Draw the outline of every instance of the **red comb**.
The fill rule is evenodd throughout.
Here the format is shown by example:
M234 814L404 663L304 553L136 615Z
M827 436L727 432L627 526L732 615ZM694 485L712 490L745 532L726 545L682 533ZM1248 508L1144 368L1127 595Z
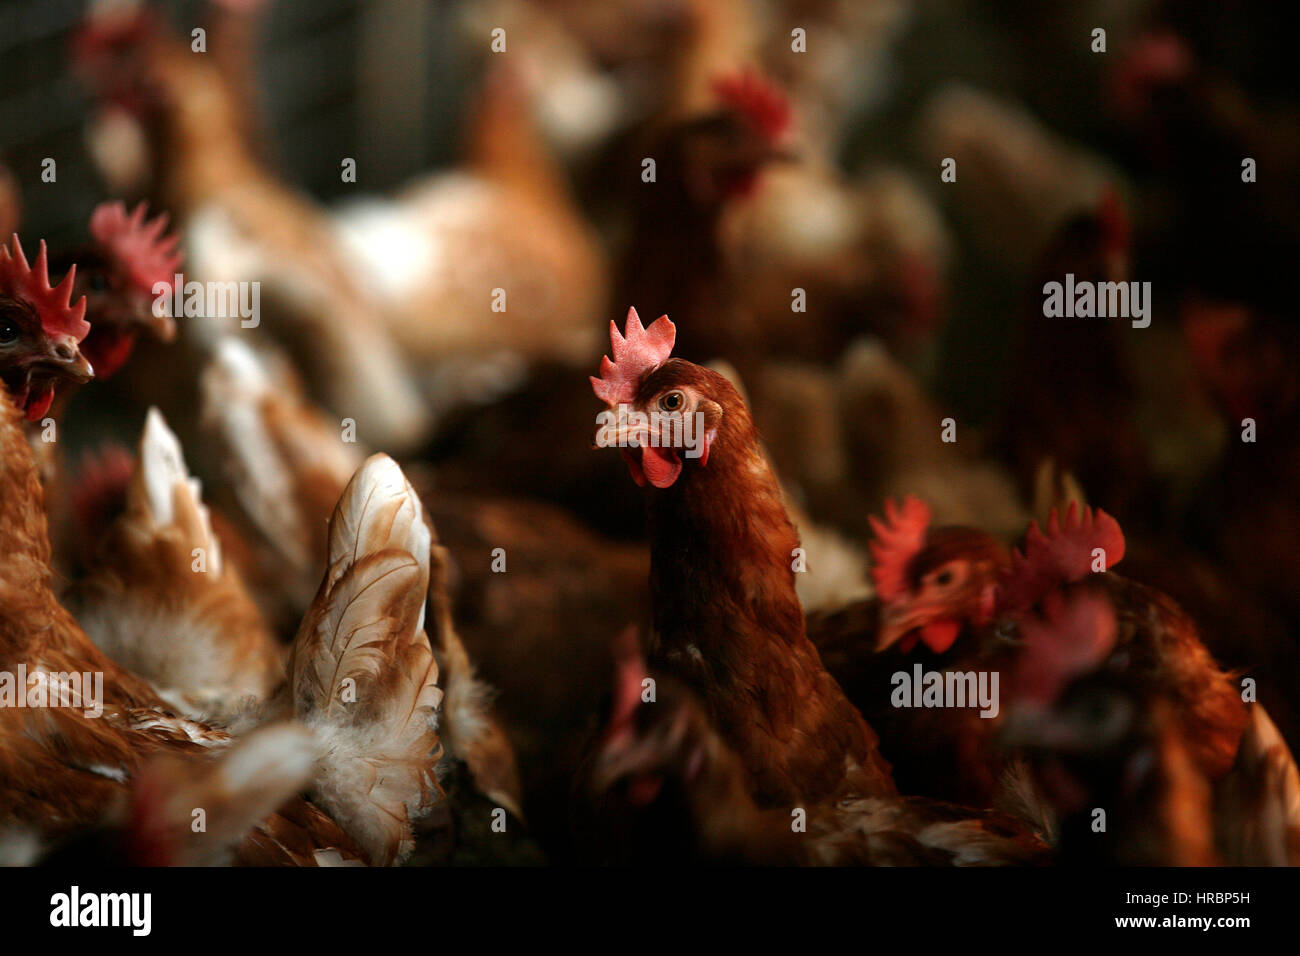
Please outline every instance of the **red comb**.
M610 322L612 361L608 356L602 357L600 377L589 377L595 394L609 406L630 403L635 399L637 388L644 375L660 365L670 356L675 340L675 327L665 314L656 320L647 329L643 328L635 308L629 308L624 334L620 334L614 321Z
M1063 526L1055 508L1050 512L1046 535L1041 531L1036 522L1032 522L1026 534L1023 552L1013 551L1011 564L1005 573L999 595L999 607L1006 610L1022 610L1031 607L1056 586L1081 579L1092 572L1094 548L1104 550L1106 570L1118 563L1125 554L1125 540L1118 522L1104 511L1084 508L1081 515L1077 503L1071 502Z
M1114 608L1102 595L1095 593L1076 594L1068 599L1059 591L1044 599L1042 615L1026 615L1018 621L1018 632L1024 644L1017 660L1014 684L1017 697L1049 705L1072 679L1096 669L1116 646L1117 626Z
M48 334L72 335L79 343L89 333L90 325L85 321L86 301L84 295L74 307L70 301L76 269L73 265L58 287L50 287L46 243L42 239L34 267L28 264L16 233L12 238L13 252L6 246L0 246L0 291L13 298L25 300L36 308L44 331Z
M885 522L873 516L868 517L875 537L869 546L873 560L872 573L878 596L885 601L893 600L906 591L906 566L923 548L931 518L930 508L922 501L909 495L898 509L891 498L885 501Z
M90 224L91 234L128 274L132 283L143 292L152 294L156 283L166 283L170 291L176 273L183 261L183 256L176 248L180 240L178 236L165 234L168 218L165 212L146 222L147 205L142 201L129 216L125 204L118 201L99 204L93 212Z
M788 99L776 87L755 72L744 71L739 73L718 77L713 82L713 92L722 103L741 112L770 140L777 140L791 126L792 112Z

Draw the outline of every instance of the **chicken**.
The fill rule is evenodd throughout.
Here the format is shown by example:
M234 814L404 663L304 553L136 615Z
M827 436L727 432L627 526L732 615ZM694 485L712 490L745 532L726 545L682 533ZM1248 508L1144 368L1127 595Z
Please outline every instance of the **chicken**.
M262 823L244 840L235 858L242 862L316 863L358 858L381 864L400 862L414 846L413 822L428 812L439 795L434 771L439 757L434 716L441 696L432 651L423 630L431 537L417 499L392 459L377 455L358 469L339 502L330 525L327 571L290 654L286 693L263 708L258 718L268 721L289 710L318 742L308 804L298 797ZM4 615L0 630L6 672L46 674L38 686L71 692L80 708L3 708L0 751L10 786L0 799L3 821L37 827L53 839L98 822L109 799L124 792L142 764L151 754L225 747L230 735L207 724L177 717L147 683L116 665L93 645L50 592L49 545L31 458L17 428L16 413L6 402L3 442L6 493L0 531L6 557L0 567ZM145 467L130 500L148 504L126 520L148 515L161 523L160 490L146 486L152 477L171 489L173 509L193 537L211 541L181 469L178 451L158 435L145 435L143 457L162 456L164 468ZM82 673L103 673L103 695L78 686ZM103 718L89 716L101 706Z
M90 219L91 243L52 256L51 269L74 277L72 293L84 296L90 329L79 348L100 381L114 376L127 363L142 332L165 344L175 337L176 329L168 298L184 258L175 250L180 238L166 233L166 214L146 221L146 207L142 204L129 214L119 201L98 204ZM66 464L58 443L41 434L42 442L33 441L50 511L51 530L61 571L74 560L78 551L72 517L65 508L70 498L64 494ZM71 389L58 394L49 412L56 425L55 438L64 425Z
M287 621L299 621L309 606L320 567L332 564L328 517L363 458L360 448L344 438L322 411L310 403L282 362L266 361L240 342L222 342L202 380L204 430L216 446L235 521L225 532L223 543L233 543L239 551L235 557L264 611L281 631ZM474 666L455 629L445 593L449 556L440 544L435 544L429 581L435 651L445 672L446 707L441 721L450 754L465 764L487 795L520 816L523 812L512 749L489 706L492 693L475 675ZM429 495L437 526L462 520L459 507L443 507L437 496Z
M1021 621L1026 648L1021 660L1022 682L1031 674L1038 697L1056 701L1048 714L1034 704L1019 703L1011 712L1002 733L1003 743L1027 754L1059 818L1058 846L1061 864L1162 865L1214 865L1211 787L1199 769L1173 703L1130 674L1106 672L1072 680L1080 671L1087 673L1114 647L1118 626L1115 613L1103 597L1085 594L1048 602L1043 616ZM1097 808L1105 812L1104 827L1098 828Z
M1016 675L1025 693L1012 710L1000 735L1004 745L1017 747L1033 761L1035 774L1061 818L1061 861L1133 865L1292 865L1300 848L1300 776L1292 756L1261 705L1253 704L1232 769L1216 782L1206 776L1173 696L1120 666L1110 657L1120 629L1115 610L1101 591L1085 581L1045 600L1043 611L1020 621L1025 644ZM1098 831L1096 807L1107 811L1107 827Z
M1045 534L1031 523L1023 550L1008 554L997 540L973 528L931 528L929 508L913 497L900 508L889 507L872 546L879 612L876 646L881 652L897 646L904 654L922 644L948 668L998 670L1016 661L1016 629L1033 607L1065 585L1089 577L1115 607L1118 634L1111 657L1125 662L1125 673L1168 696L1199 771L1212 781L1221 778L1232 766L1249 715L1232 677L1221 670L1202 643L1195 625L1167 595L1109 571L1125 556L1125 539L1117 522L1103 511L1070 509L1063 520L1052 514ZM969 768L982 793L963 795L965 799L992 801L1000 781L1000 766L988 767L993 720L968 720L951 726L944 746ZM898 657L866 670L873 685L859 690L870 700L885 695L887 676L904 660ZM898 769L900 779L909 780L909 771L926 773L928 786L943 787L950 776L931 760L918 760ZM896 738L897 763L911 756L901 741L922 736L905 731ZM940 734L945 722L927 721ZM982 779L974 772L984 765Z
M407 448L421 441L429 424L428 413L398 349L389 338L383 318L354 279L347 251L336 239L328 213L271 176L249 146L233 92L222 80L218 66L193 53L145 11L118 12L95 16L82 28L81 65L102 99L131 105L147 132L154 169L153 194L174 213L184 234L191 280L220 283L259 283L259 315L244 316L227 304L225 316L212 316L191 330L200 350L247 320L293 350L317 396L341 416L352 417L361 436L390 449Z
M714 107L705 112L670 122L653 131L642 155L655 160L655 180L647 183L628 175L632 219L627 245L620 257L614 280L616 299L678 316L691 336L685 346L705 360L721 357L739 364L753 353L762 354L765 343L732 283L719 234L721 217L727 205L750 196L765 168L785 156L783 140L790 122L789 104L778 93L754 75L719 77Z
M487 74L472 108L464 168L435 173L409 184L392 198L369 198L344 207L335 216L335 228L363 287L379 307L398 346L419 364L435 411L443 414L463 403L478 404L490 397L493 378L509 383L536 362L587 363L599 350L599 317L604 307L606 272L603 250L573 202L564 174L536 134L525 101L524 79L514 70L500 66Z
M228 746L228 733L175 715L143 680L122 669L95 647L55 597L51 588L50 549L39 483L19 421L19 410L7 396L0 399L0 547L0 670L8 706L0 707L0 826L23 828L35 834L35 844L56 842L84 829L100 826L106 808L129 790L129 783L145 761L162 754L198 755ZM329 817L310 804L299 801L264 819L242 841L235 858L244 863L315 864L321 851L330 859L361 857L356 845ZM48 706L17 706L20 700Z
M43 240L34 264L28 264L18 237L14 236L11 249L0 245L0 380L28 421L40 421L45 417L55 398L56 387L65 382L83 383L93 377L93 369L78 347L91 329L85 319L86 304L83 296L75 305L70 301L76 271L72 269L56 288L49 281L47 249Z
M783 865L924 865L931 866L1020 865L1046 862L1047 849L1014 821L995 814L914 798L880 795L794 808L761 808L750 795L744 764L711 727L702 704L683 684L669 677L651 681L633 643L619 655L611 716L584 775L583 784L600 829L599 851L622 862L692 862ZM589 828L592 821L576 821Z
M773 473L762 456L750 414L733 386L720 374L671 356L676 328L665 315L644 329L632 308L623 334L611 323L612 360L605 358L592 388L608 408L601 416L597 444L619 447L637 484L650 484L651 589L655 636L651 649L652 666L682 678L703 700L711 721L744 763L750 790L760 806L788 805L799 799L815 801L838 795L876 796L895 793L888 768L877 751L875 735L824 668L805 632L804 615L795 591L793 563L798 540Z
M624 74L607 68L564 23L549 10L528 0L500 0L463 5L459 12L460 26L468 46L500 26L509 36L528 36L527 46L510 51L521 61L520 72L526 76L529 108L539 129L565 160L586 158L618 130L628 124L639 107L637 92L647 92Z
M81 347L99 379L111 376L127 361L138 335L145 330L163 342L171 341L177 330L169 307L175 277L181 270L184 258L177 249L180 237L166 233L167 219L165 213L146 221L146 206L142 203L129 215L123 202L107 202L96 207L90 220L91 244L56 255L50 265L57 272L67 272L74 263L79 267L72 293L86 296L86 319L92 327Z
M200 719L229 719L241 710L268 699L284 678L281 648L236 571L225 561L200 494L199 481L189 475L179 444L155 408L150 410L140 441L138 461L127 489L125 513L114 524L88 577L75 587L72 610L90 638L118 663L150 681L163 698L186 715Z

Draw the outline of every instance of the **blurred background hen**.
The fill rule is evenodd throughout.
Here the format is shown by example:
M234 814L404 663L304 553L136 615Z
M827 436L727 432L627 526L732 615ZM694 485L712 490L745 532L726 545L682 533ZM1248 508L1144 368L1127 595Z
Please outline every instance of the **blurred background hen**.
M1297 14L1282 4L1165 0L1039 4L983 0L375 0L102 0L52 5L16 0L0 5L0 117L0 668L104 672L105 721L0 710L0 861L294 864L674 862L823 865L1290 864L1300 861L1300 590L1300 345L1290 279L1299 249L1300 104L1286 48ZM1000 676L998 711L899 707L893 690L913 666L941 673ZM1149 320L1049 317L1045 285L1150 281ZM701 420L698 456L627 419L628 410ZM189 842L177 809L198 794L219 810L211 838ZM621 453L591 447L600 411L613 414ZM371 696L358 710L333 696L338 672ZM1096 805L1116 822L1100 839L1088 824Z

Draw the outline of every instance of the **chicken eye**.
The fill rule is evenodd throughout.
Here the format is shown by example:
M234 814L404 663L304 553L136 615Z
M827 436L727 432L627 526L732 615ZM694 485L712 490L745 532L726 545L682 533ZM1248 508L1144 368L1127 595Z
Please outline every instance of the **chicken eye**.
M101 273L95 273L90 276L89 284L92 291L99 292L107 291L109 287L108 277Z
M678 391L674 391L666 394L659 399L659 405L661 409L671 412L678 410L684 405L684 396L682 392Z
M17 341L20 334L18 327L10 321L0 320L0 345L8 345Z
M934 586L941 588L947 588L960 581L961 577L961 569L957 566L953 564L948 564L940 568L931 576L930 581Z

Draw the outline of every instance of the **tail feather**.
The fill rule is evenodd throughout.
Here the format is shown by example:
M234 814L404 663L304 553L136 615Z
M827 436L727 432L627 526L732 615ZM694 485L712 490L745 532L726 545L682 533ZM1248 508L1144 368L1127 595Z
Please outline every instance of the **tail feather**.
M92 640L115 661L150 681L169 703L194 718L226 718L245 708L250 699L265 700L283 678L282 651L233 566L227 566L197 479L190 475L179 442L156 409L150 409L139 445L139 456L126 484L126 509L114 522L88 575L70 595L76 604L78 620Z
M296 716L321 736L326 748L311 795L359 842L374 864L399 862L413 849L412 822L427 813L441 796L434 770L442 753L434 727L442 693L437 684L438 671L424 626L431 537L418 497L395 462L383 455L374 455L361 467L343 494L330 524L328 569L314 603L302 623L291 654L290 679Z
M209 572L219 575L221 563L220 545L212 530L209 512L202 500L200 481L189 474L178 438L168 428L159 410L150 407L140 443L139 465L128 486L127 509L150 522L154 530L172 527L177 528L189 549L200 548L205 551Z

